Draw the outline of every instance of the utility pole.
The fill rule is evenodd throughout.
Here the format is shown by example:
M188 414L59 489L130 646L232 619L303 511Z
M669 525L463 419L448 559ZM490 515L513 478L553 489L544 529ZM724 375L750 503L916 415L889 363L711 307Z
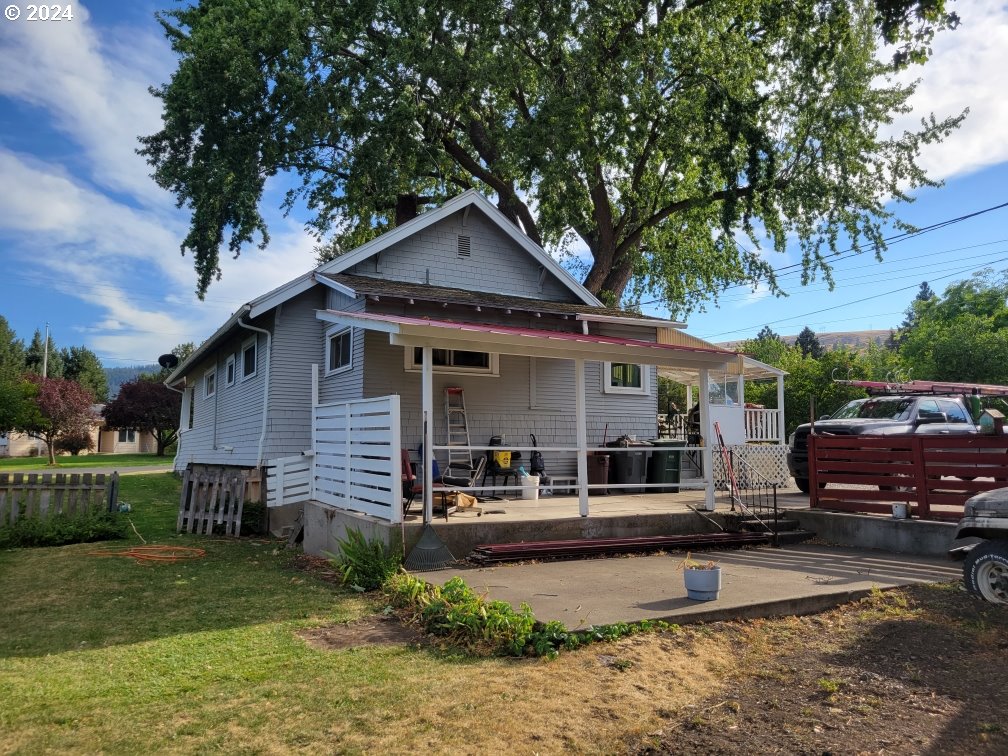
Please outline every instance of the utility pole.
M49 325L47 321L46 325L45 340L44 349L43 366L43 370L42 377L46 379L47 375L48 347L49 345Z

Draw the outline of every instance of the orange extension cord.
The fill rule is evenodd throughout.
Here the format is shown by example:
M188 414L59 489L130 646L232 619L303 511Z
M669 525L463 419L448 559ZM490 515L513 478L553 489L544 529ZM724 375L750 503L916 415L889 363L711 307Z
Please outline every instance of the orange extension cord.
M152 546L136 546L122 550L106 550L87 552L88 556L109 557L125 557L134 559L137 564L170 563L175 563L183 560L201 558L205 556L205 550L197 548L177 546Z

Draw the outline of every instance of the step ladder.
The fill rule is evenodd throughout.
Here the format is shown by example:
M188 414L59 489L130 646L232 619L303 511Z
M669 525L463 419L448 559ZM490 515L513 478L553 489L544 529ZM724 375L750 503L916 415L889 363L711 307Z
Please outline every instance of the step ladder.
M459 470L472 470L472 455L469 449L470 441L465 404L464 392L461 387L445 387L445 409L447 430L448 466L445 475L455 474ZM467 447L463 449L455 449L451 447Z

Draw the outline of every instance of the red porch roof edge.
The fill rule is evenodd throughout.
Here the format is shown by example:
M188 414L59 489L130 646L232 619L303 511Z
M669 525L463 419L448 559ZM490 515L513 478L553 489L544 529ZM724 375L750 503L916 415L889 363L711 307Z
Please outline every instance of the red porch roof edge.
M441 320L384 314L330 310L321 310L332 315L345 315L352 318L405 325L434 326L433 327L481 333L521 336L574 342L619 345L658 349L663 351L711 354L736 355L734 351L716 347L706 348L657 343L635 339L569 332L518 327L499 324L491 324Z

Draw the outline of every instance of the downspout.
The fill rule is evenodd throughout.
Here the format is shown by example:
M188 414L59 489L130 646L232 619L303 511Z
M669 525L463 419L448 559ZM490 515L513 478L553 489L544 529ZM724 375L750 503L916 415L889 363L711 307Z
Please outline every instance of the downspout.
M266 347L266 358L264 391L262 413L261 433L258 445L256 468L262 467L264 441L267 429L268 409L268 402L270 383L271 359L271 331L248 324L240 317L236 323L241 327L257 333L265 334L267 342Z

